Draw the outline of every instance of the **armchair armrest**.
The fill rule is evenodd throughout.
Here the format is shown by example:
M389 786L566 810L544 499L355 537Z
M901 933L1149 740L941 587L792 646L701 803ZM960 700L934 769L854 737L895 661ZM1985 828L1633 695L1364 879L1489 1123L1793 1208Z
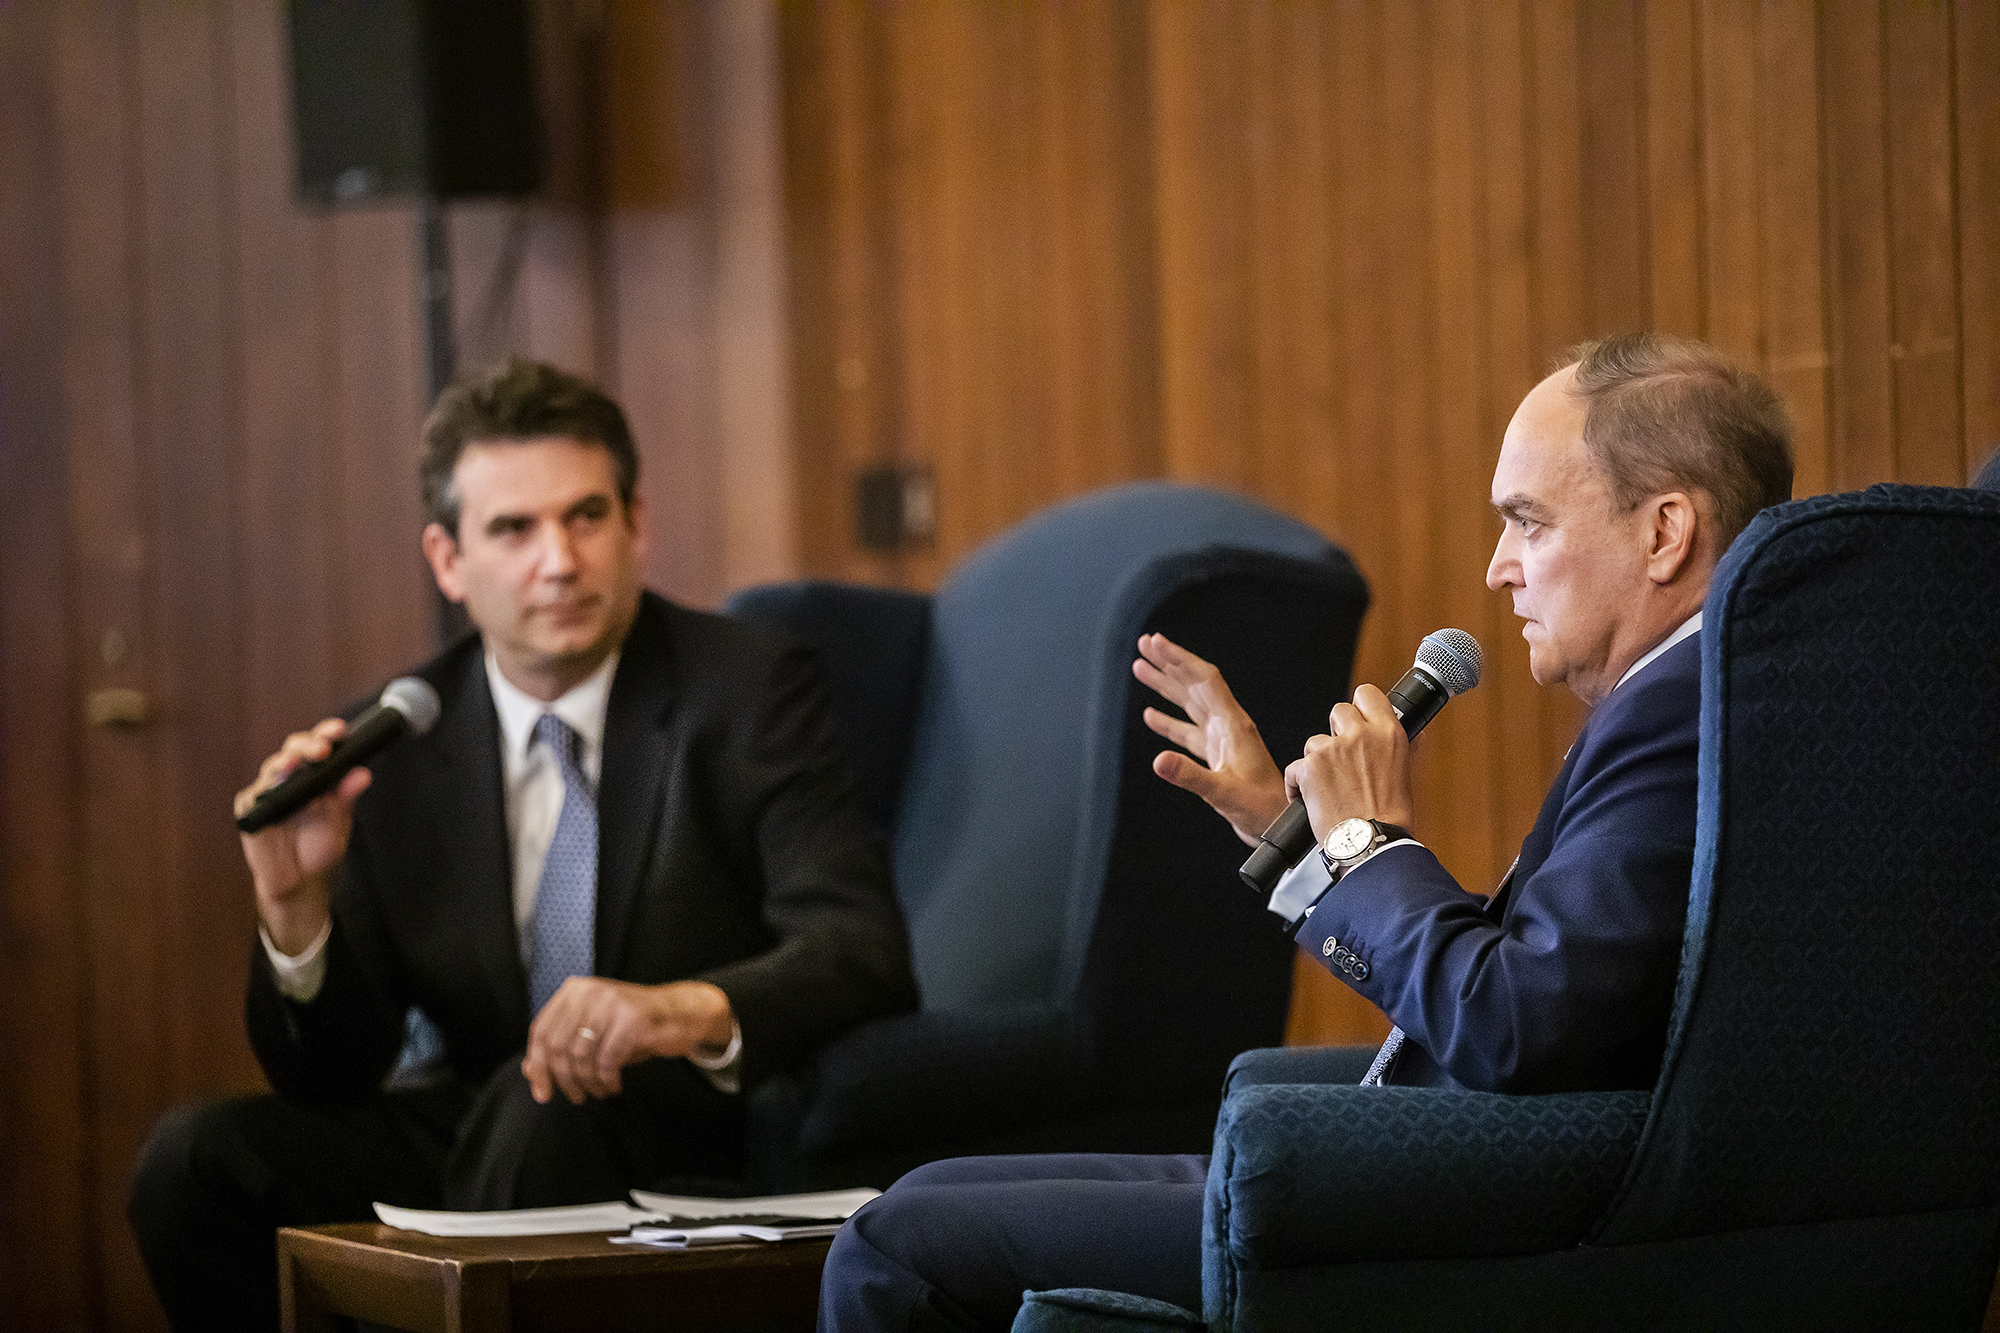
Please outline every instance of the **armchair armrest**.
M1259 1084L1230 1094L1218 1120L1205 1205L1205 1288L1212 1300L1235 1287L1223 1268L1279 1269L1360 1260L1530 1253L1564 1247L1584 1239L1619 1187L1646 1118L1651 1095L1645 1092L1573 1093L1527 1097L1439 1089Z

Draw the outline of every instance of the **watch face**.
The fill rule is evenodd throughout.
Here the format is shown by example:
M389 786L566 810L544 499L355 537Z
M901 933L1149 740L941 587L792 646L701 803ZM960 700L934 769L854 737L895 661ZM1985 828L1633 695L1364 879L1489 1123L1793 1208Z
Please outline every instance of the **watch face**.
M1350 818L1339 823L1330 831L1325 843L1325 849L1328 856L1337 861L1345 860L1359 855L1369 847L1374 838L1374 828L1366 819Z

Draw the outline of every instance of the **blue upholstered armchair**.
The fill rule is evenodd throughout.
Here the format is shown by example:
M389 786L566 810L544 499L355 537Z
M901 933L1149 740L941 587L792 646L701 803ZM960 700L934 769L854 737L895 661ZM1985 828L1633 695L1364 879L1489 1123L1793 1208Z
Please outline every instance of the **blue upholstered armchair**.
M1361 1072L1350 1052L1253 1052L1236 1062L1215 1132L1205 1225L1202 1320L1215 1330L1333 1327L1978 1327L2000 1254L2000 498L1964 490L1880 486L1781 506L1762 514L1728 551L1705 608L1697 847L1685 948L1663 1071L1654 1090L1528 1097L1345 1085ZM1195 1314L1104 1292L1039 1293L1024 1308L1016 1330L1187 1327Z
M785 629L818 646L865 805L886 831L912 942L922 1011L864 1025L826 1048L797 1075L771 1080L751 1096L751 1156L761 1182L774 1187L885 1186L909 1167L949 1155L1016 1150L1202 1151L1208 1143L1228 1062L1239 1050L1281 1039L1290 991L1290 945L1235 873L1246 851L1217 816L1149 771L1161 743L1140 720L1151 695L1130 674L1138 635L1158 629L1219 664L1279 754L1296 752L1346 690L1367 589L1346 556L1311 529L1244 499L1186 486L1144 482L1091 494L1035 516L971 554L934 596L824 583L773 585L738 594L729 610Z

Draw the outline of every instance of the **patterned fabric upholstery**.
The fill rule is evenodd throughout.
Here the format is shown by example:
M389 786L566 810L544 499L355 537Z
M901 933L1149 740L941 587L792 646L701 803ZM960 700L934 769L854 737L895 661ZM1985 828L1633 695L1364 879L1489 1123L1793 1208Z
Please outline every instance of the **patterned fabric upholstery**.
M1034 516L969 556L933 598L828 584L784 585L740 594L730 609L803 636L819 648L843 730L860 741L864 791L895 794L882 804L923 1010L862 1027L826 1047L795 1077L773 1080L751 1098L753 1156L774 1188L882 1184L923 1161L981 1151L1202 1151L1213 1126L1221 1075L1236 1052L1280 1039L1290 991L1291 947L1235 875L1245 851L1220 819L1149 771L1161 743L1140 718L1151 697L1129 671L1139 634L1157 629L1218 662L1277 750L1295 753L1324 723L1326 700L1344 695L1368 592L1348 558L1312 529L1240 497L1168 483L1138 483L1087 495Z
M1422 1088L1266 1085L1241 1089L1226 1100L1217 1127L1207 1198L1210 1231L1226 1239L1230 1264L1279 1269L1314 1263L1330 1253L1358 1259L1531 1252L1574 1243L1586 1236L1629 1165L1651 1100L1645 1092L1575 1093L1528 1097Z
M1656 1113L1631 1181L1600 1239L1615 1243L1736 1229L1994 1205L2000 1162L2000 498L1965 491L1881 485L1861 494L1811 499L1762 515L1730 550L1710 598L1705 651L1699 830L1686 960Z

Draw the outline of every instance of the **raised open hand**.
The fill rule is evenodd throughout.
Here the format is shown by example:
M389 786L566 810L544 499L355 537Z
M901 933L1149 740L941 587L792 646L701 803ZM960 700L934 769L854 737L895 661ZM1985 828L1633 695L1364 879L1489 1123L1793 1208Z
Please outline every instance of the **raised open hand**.
M1284 777L1266 747L1253 720L1239 704L1216 667L1157 633L1140 636L1134 677L1186 713L1185 719L1148 707L1143 716L1149 729L1188 752L1162 751L1152 766L1158 776L1201 797L1229 822L1241 840L1254 847L1260 835L1288 804Z

